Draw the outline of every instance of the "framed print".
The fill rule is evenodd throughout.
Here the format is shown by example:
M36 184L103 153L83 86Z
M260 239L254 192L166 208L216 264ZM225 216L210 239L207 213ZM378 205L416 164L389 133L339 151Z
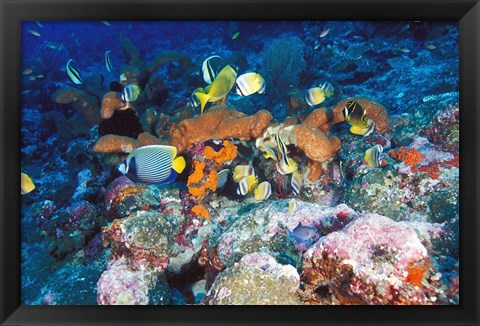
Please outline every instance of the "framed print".
M19 2L2 0L2 65L1 230L2 234L1 325L110 323L121 324L199 325L224 324L419 324L478 325L478 288L479 66L479 5L477 1L335 2L235 1L230 3L202 1L83 1L67 3L58 1Z

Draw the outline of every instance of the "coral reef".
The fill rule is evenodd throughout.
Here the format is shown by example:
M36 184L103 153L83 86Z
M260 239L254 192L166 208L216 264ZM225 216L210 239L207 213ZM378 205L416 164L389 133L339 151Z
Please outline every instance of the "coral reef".
M93 96L82 90L76 88L70 87L65 87L57 90L52 96L52 100L57 103L64 104L70 104L76 109L81 111L91 126L97 124L101 121L100 116L100 110L97 99Z
M191 147L195 144L211 139L226 139L233 138L243 140L247 140L259 137L270 122L272 115L267 111L261 110L252 116L247 116L224 105L217 105L212 107L206 112L198 117L181 121L179 124L173 124L170 130L171 141L171 145L177 147L179 152L183 152Z
M143 133L139 134L137 139L125 136L121 136L112 134L105 135L99 138L96 143L93 149L94 152L99 153L111 154L112 153L130 153L134 149L141 146L161 144L161 141L157 138L148 133Z

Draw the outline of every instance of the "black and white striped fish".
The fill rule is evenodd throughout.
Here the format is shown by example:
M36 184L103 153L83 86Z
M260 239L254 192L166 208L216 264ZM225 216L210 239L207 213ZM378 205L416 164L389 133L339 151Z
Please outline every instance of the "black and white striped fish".
M134 102L136 101L140 94L140 87L137 85L133 84L129 84L125 86L122 92L122 98L125 102L129 103Z
M109 50L105 52L105 62L106 68L108 72L111 72L112 68L112 64L111 62L110 55L111 51Z
M80 73L77 67L76 62L72 59L71 59L67 62L66 67L67 75L73 83L77 85L82 84L83 84L83 81L80 75Z
M121 172L134 182L160 184L164 184L176 181L177 173L181 173L184 169L186 164L185 159L181 156L176 158L177 152L177 147L161 145L150 145L137 148L130 153L124 162L120 165L119 170Z
M298 195L300 193L303 182L301 174L297 171L294 171L292 174L291 179L291 183L292 191L294 195Z
M202 75L204 80L207 84L211 84L220 71L227 65L223 58L217 55L213 55L204 60L202 64Z

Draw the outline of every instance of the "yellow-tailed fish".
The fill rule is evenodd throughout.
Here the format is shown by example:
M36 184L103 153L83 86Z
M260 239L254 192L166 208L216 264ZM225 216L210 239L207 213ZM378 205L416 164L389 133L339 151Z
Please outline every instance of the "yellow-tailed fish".
M367 111L363 109L360 104L354 101L348 101L345 106L342 112L346 120L351 126L350 131L354 134L365 136L367 136L373 132L375 128L375 124L374 121L366 116Z
M235 183L239 183L243 178L247 176L254 175L255 173L254 169L252 166L248 165L238 165L234 168L233 175L233 179Z
M32 69L28 68L26 69L22 72L24 75L28 75L32 73L34 71Z
M34 190L35 188L35 186L32 180L27 174L23 173L21 173L21 195L26 194Z
M203 61L202 66L202 75L204 80L207 84L211 84L220 71L227 65L223 58L217 55L212 55Z
M266 85L265 81L261 75L257 73L253 72L249 72L241 75L236 79L236 94L243 96L248 96L253 94L257 92L261 94L265 93L265 89Z
M102 21L103 24L107 26L111 26L111 24L107 21Z
M244 196L253 191L255 187L258 183L258 178L254 175L250 175L246 177L245 177L238 183L237 190L237 194L240 195Z
M291 199L289 202L288 211L290 215L292 215L296 212L298 205L296 200L295 199Z
M325 93L323 89L319 87L315 87L308 89L305 93L304 98L306 102L309 106L314 106L319 104L325 101L326 97Z
M292 174L291 179L291 183L292 191L294 195L298 195L300 193L303 182L301 174L297 171L294 171Z
M138 98L140 94L140 88L138 85L134 84L129 84L124 87L124 88L122 92L122 98L126 103L127 101L127 106L131 103L136 101Z
M265 144L263 144L260 149L264 152L265 152L264 157L265 159L269 159L270 158L276 161L278 160L278 156L276 151L272 148L269 146Z
M234 33L231 37L232 41L233 40L237 39L240 34L240 31L238 31Z
M182 173L186 165L185 159L181 156L177 157L177 147L161 145L150 145L137 148L130 153L125 160L119 167L119 171L130 179L135 182L159 184L164 184L174 182L177 176L177 174Z
M364 157L364 161L368 166L376 168L385 166L386 162L385 161L380 159L380 155L383 151L383 147L380 145L376 145L366 150Z
M41 36L41 35L38 31L34 30L28 30L29 33L37 37Z
M265 200L269 198L272 192L271 189L271 185L268 181L264 181L258 185L255 189L254 192L254 196L255 200L260 201L261 201Z
M71 59L67 62L66 67L67 75L73 83L79 85L79 84L83 84L83 81L80 75L80 73L78 69L74 60L72 59Z
M320 85L320 88L324 91L325 95L327 98L332 96L334 93L334 87L327 81Z
M105 58L105 62L106 68L108 72L111 72L112 68L112 64L111 62L110 55L111 51L109 50L107 51L106 51L104 56Z
M207 102L213 102L217 101L226 97L231 90L235 84L235 80L237 76L237 71L227 64L220 72L212 83L207 93L201 92L194 93L200 102L201 112L202 114Z
M43 24L41 22L37 21L34 22L38 25L36 26L40 26L38 27L43 28Z
M329 31L329 29L327 28L325 29L320 33L319 37L322 38L328 35Z
M226 184L228 180L229 170L230 169L224 169L219 172L218 173L217 185L217 189L222 189Z
M276 166L278 172L283 175L287 175L292 173L296 171L298 169L298 165L292 158L288 157L287 158L288 164L285 164L283 160L280 160Z

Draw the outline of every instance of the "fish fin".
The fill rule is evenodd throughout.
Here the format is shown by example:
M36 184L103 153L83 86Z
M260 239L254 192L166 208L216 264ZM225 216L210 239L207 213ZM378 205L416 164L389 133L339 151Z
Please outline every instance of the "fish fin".
M166 184L174 182L176 179L178 174L177 173L175 170L171 169L171 171L168 177L168 178L161 182L161 184Z
M208 101L211 97L212 96L207 93L203 93L197 92L195 94L199 101L200 101L201 113L203 113L205 107Z
M353 126L350 128L350 132L354 134L359 135L365 136L367 134L368 130L368 128L363 128L355 126Z
M172 165L172 169L176 171L176 172L180 174L184 170L186 166L186 162L184 157L183 156L179 156L173 161Z

